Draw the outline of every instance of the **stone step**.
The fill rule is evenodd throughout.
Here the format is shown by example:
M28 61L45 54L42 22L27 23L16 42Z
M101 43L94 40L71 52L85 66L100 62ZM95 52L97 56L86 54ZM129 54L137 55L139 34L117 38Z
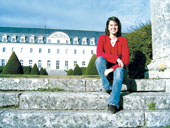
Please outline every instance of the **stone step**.
M14 92L0 92L0 108L12 106L18 106L19 102L19 97L20 93Z
M139 93L132 93L127 95L123 97L123 109L126 110L139 110L143 109L141 110L153 109L157 110L164 109L170 109L170 93L160 92L149 92L141 93L137 92Z
M71 109L94 109L106 109L107 107L109 95L107 93L99 92L25 92L20 95L19 109L60 109L64 110Z
M92 92L96 91L96 92L100 91L104 91L101 80L100 79L74 78L69 78L65 77L67 78L0 78L0 90L3 91L28 91L36 91L40 89L49 89L47 88L53 89L57 89L55 88L65 91L69 91L80 92L78 91L84 92L82 91ZM136 80L130 79L125 81L122 87L122 91L129 91L133 92L138 91L160 91L165 92L163 91L170 92L170 80L168 79L146 79Z
M92 128L110 128L129 127L133 128L138 127L149 127L147 128L156 127L165 127L169 125L170 125L170 110L144 111L139 111L135 110L131 111L122 111L118 112L115 114L111 114L104 110L104 111L93 110L89 111L72 111L48 110L44 111L40 110L34 111L36 110L0 110L0 127L5 128L12 128L16 127L33 128L42 127L55 128L53 127L60 128Z

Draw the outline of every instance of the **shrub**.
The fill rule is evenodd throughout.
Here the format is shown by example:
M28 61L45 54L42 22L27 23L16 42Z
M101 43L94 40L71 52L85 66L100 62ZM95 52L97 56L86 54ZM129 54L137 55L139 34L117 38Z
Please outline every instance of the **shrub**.
M91 58L87 68L85 72L85 75L98 75L98 74L95 63L97 56L94 54Z
M48 73L44 67L43 69L45 74L43 75L48 75Z
M85 75L86 69L88 68L84 67L80 67L82 74L83 75Z
M72 75L82 75L81 69L79 67L77 63L76 66L77 67L75 67Z
M2 71L4 66L0 66L0 74Z
M23 66L23 70L24 74L31 74L31 69L33 69L29 66Z
M71 69L69 69L67 73L67 75L73 75L73 70Z
M40 73L38 68L36 64L35 63L31 71L32 76L33 75L39 75Z
M5 74L23 74L23 69L20 62L19 62L18 58L15 53L16 52L13 52L10 57L7 63L3 69L2 73Z
M128 73L131 78L144 78L145 66L149 64L151 62L152 56L152 43L151 28L151 24L145 24L147 25L142 25L142 26L136 29L132 32L126 34L125 36L128 42L130 54L130 63L128 67Z
M40 71L40 75L45 75L44 69L41 67Z

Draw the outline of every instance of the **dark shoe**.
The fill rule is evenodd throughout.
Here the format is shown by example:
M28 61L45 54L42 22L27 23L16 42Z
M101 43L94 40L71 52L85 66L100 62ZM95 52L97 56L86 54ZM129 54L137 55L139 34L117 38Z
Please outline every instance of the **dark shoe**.
M108 105L108 111L112 113L113 114L117 112L118 111L116 106L112 105Z
M113 90L106 90L106 91L109 95L112 91Z

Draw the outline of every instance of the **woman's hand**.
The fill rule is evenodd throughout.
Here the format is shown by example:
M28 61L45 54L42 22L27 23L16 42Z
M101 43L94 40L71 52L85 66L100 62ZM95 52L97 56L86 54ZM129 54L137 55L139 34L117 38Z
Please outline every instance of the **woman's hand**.
M121 59L118 58L117 60L119 67L123 68L124 66L124 64Z
M107 75L115 70L111 68L110 69L106 69L104 73L105 76L109 76Z

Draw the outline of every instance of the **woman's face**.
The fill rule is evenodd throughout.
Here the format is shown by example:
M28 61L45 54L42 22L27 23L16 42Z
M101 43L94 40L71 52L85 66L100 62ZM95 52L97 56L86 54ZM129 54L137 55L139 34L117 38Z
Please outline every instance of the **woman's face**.
M114 21L110 20L112 21L109 21L108 29L110 33L110 35L113 34L111 35L116 35L118 31L118 24Z

